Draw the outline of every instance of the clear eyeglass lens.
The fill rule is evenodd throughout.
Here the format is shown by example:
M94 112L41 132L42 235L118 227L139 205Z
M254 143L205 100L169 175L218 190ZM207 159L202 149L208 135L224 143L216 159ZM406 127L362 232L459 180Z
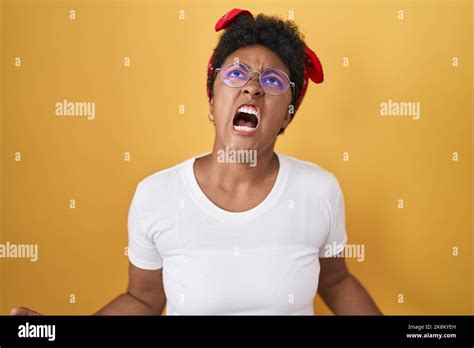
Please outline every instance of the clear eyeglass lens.
M244 68L246 66L233 64L228 67L222 70L221 71L223 82L227 85L231 87L241 87L246 84L249 79L250 75L248 69Z
M280 95L284 93L288 88L290 83L287 77L282 73L275 69L269 69L263 73L260 80L263 90L267 93L271 95Z
M268 69L261 75L260 80L261 87L265 93L272 95L281 95L288 89L290 82L287 76L282 72L276 69ZM220 73L223 81L227 86L234 87L241 87L245 85L250 78L250 72L243 64L232 64L226 68L221 70Z

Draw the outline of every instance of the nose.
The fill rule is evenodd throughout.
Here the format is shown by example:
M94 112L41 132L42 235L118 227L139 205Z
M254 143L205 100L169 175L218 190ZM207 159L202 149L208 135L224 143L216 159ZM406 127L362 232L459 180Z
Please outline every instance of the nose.
M251 74L254 76L251 76L248 82L243 87L243 93L252 96L250 97L255 97L263 95L263 91L260 85L260 83L259 79L260 75L256 73L257 74Z

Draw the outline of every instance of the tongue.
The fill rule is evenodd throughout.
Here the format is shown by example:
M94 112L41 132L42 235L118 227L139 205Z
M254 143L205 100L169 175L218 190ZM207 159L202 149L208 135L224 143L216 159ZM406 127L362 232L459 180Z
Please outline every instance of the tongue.
M245 126L253 128L255 128L255 124L254 123L250 121L245 121L244 119L240 119L237 121L237 125L240 126Z

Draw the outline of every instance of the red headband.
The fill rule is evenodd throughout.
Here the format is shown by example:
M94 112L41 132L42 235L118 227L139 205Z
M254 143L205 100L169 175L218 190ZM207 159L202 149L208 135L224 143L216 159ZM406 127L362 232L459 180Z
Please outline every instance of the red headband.
M301 88L300 95L296 103L294 113L296 111L301 103L306 92L309 78L315 83L319 83L323 82L324 78L322 66L315 52L305 45L305 50L306 56L304 76L303 83ZM232 9L218 20L215 26L215 32L219 31L228 27L232 24L239 15L247 15L253 18L253 15L248 10ZM209 60L207 75L208 81L213 74L214 70L212 63L215 53L215 49ZM208 83L207 86L207 91L208 99L211 100L211 90Z

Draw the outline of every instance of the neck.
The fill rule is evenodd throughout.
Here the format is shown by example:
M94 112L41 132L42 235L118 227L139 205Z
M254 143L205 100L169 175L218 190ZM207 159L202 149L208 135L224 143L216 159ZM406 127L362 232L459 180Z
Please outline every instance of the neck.
M278 160L274 152L274 145L260 150L240 150L240 152L234 149L214 143L213 150L211 154L207 157L207 172L212 174L212 181L226 191L233 191L241 189L248 189L257 185L270 176L278 167ZM242 163L242 157L253 158L258 161L254 163ZM254 151L253 156L249 155L249 151Z

